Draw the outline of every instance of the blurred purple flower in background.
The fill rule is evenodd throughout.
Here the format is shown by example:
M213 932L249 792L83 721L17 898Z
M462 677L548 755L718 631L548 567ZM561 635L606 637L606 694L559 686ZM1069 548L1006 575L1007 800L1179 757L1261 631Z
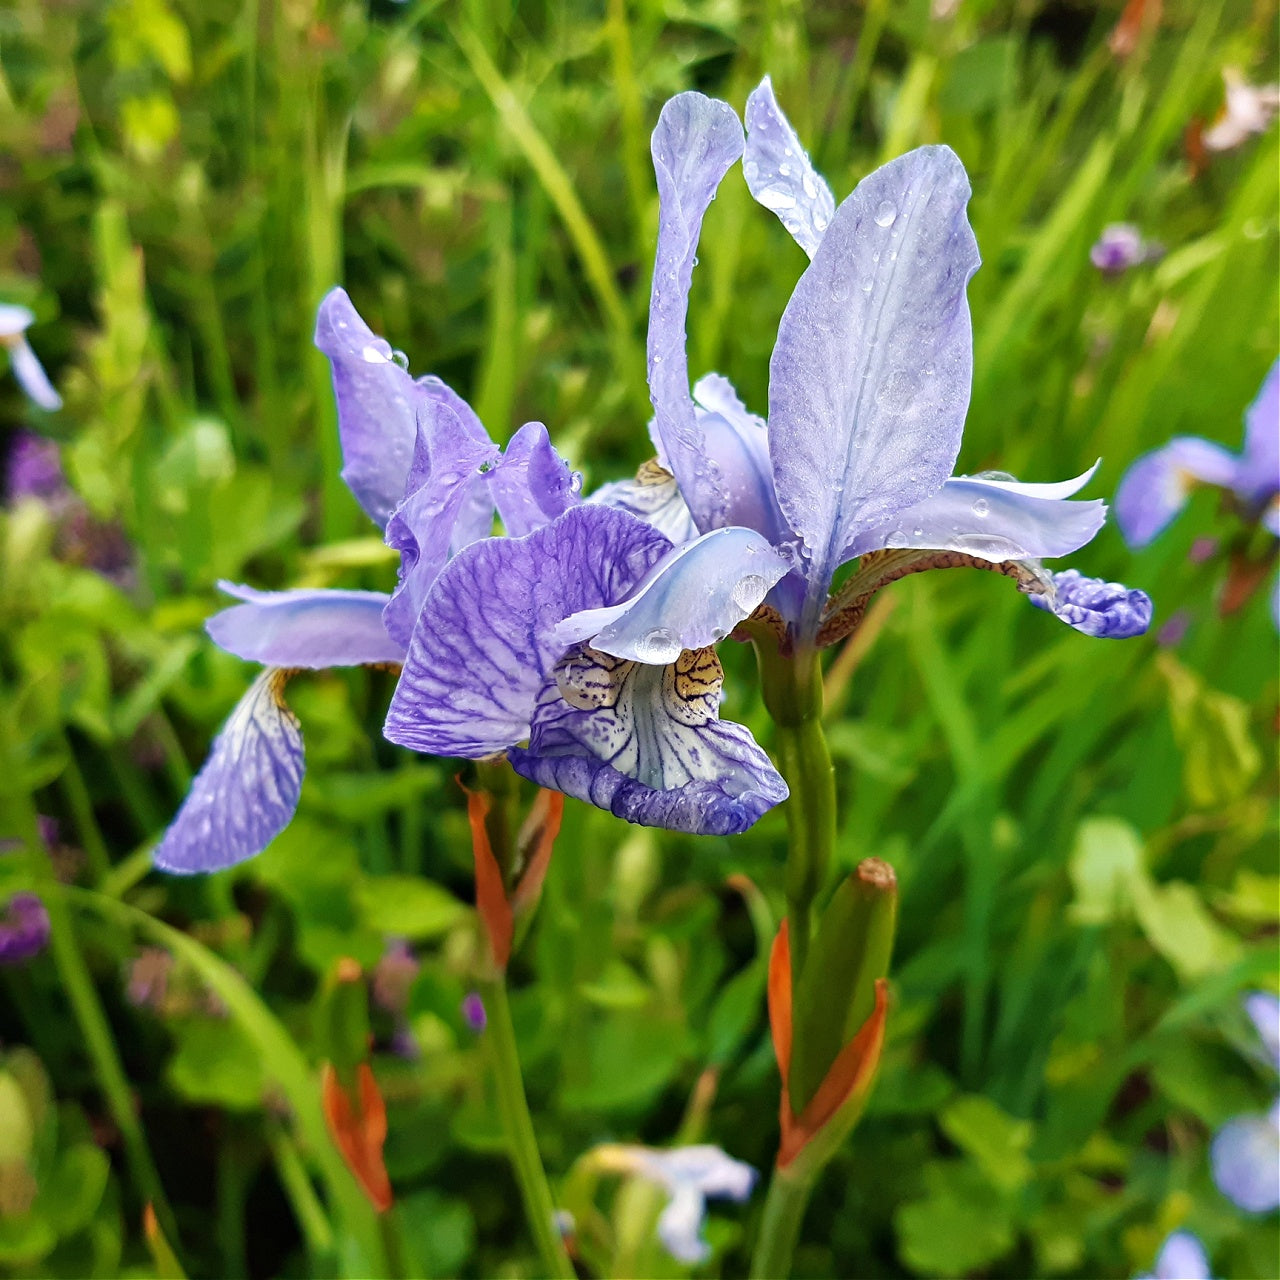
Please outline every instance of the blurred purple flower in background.
M28 431L18 431L10 442L6 472L5 492L6 502L11 505L25 498L34 498L51 507L71 495L61 463L60 446L55 442Z
M1280 358L1271 367L1258 393L1245 412L1245 439L1239 455L1215 442L1197 437L1176 437L1163 446L1138 458L1124 474L1115 497L1116 518L1130 547L1143 548L1158 536L1185 506L1194 487L1201 484L1220 488L1231 494L1246 520L1258 524L1280 538ZM1272 601L1273 615L1280 626L1280 579L1276 583Z
M26 338L26 331L35 321L35 315L27 307L11 304L0 304L0 346L7 350L11 369L21 388L38 407L48 411L61 409L62 401Z
M1208 1257L1200 1240L1191 1232L1179 1231L1170 1235L1163 1244L1157 1256L1153 1271L1140 1276L1136 1280L1212 1280Z
M16 965L38 954L47 943L50 932L49 916L41 899L32 892L20 892L11 896L0 918L0 965Z
M1129 223L1113 223L1104 227L1097 241L1090 250L1090 260L1099 271L1106 275L1118 275L1135 266L1158 259L1163 253L1161 246L1145 239L1137 226Z
M479 1034L483 1032L487 1025L487 1012L480 994L474 991L468 993L462 1001L461 1008L464 1020L474 1033Z
M1266 1213L1280 1207L1280 1099L1279 1095L1267 1113L1237 1116L1226 1122L1214 1137L1211 1149L1211 1163L1214 1180L1220 1191L1239 1207L1251 1213ZM1244 1006L1262 1042L1264 1059L1273 1070L1280 1074L1280 998L1271 993L1253 992L1245 999Z

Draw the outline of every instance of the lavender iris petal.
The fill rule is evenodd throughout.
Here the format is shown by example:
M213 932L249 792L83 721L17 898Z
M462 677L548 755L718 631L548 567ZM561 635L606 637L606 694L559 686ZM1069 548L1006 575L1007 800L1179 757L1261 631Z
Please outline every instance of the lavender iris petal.
M647 347L649 385L664 464L672 471L699 529L705 531L728 522L729 495L716 462L706 447L690 393L685 330L689 292L703 217L724 175L743 152L743 127L728 104L688 91L666 102L652 137L652 153L659 195L659 227L651 296Z
M552 787L603 808L630 822L698 834L739 834L788 795L786 785L745 727L718 719L722 670L710 649L686 653L666 666L645 665L586 649L567 655L541 690L527 749L514 747L508 753L513 769L541 786Z
M303 742L298 722L283 701L284 672L270 668L261 673L234 709L215 741L209 757L197 776L181 808L155 852L153 862L160 869L179 874L215 871L230 867L262 851L291 821L297 807L304 770Z
M508 536L523 536L549 522L580 501L581 479L570 470L552 445L546 427L540 422L530 422L521 427L508 443L501 460L488 476L492 497Z
M952 473L968 403L972 366L972 338L965 287L980 260L964 210L971 190L961 162L948 147L919 148L871 173L840 206L810 266L802 276L782 317L770 367L769 427L774 479L780 508L812 556L811 600L822 600L843 552L863 534L937 491Z
M1257 396L1246 411L1244 448L1233 487L1247 503L1263 503L1280 491L1280 358L1270 368Z
M745 115L747 138L743 169L752 197L775 214L811 259L835 214L835 201L829 186L813 167L807 154L776 100L770 79L767 75L748 98Z
M414 451L415 427L419 394L412 377L395 360L391 346L365 324L343 289L334 287L323 300L318 311L314 343L330 359L344 461L342 477L366 513L382 528L402 499Z
M1195 484L1200 482L1229 488L1236 476L1238 460L1223 446L1194 437L1177 437L1161 448L1141 457L1132 464L1121 481L1115 497L1115 513L1123 535L1131 547L1140 548L1152 541L1184 507Z
M275 667L319 669L329 667L402 662L405 649L389 636L383 623L383 612L390 597L376 592L312 589L267 592L222 581L220 589L244 602L219 612L208 620L205 628L218 646L244 659Z
M423 379L419 385L425 392L405 497L386 525L386 542L401 554L399 582L386 609L385 622L388 632L407 649L422 603L453 548L460 520L469 539L478 538L492 525L492 499L477 491L477 485L485 482L480 470L497 465L500 455L466 405L438 379Z
M884 548L917 547L964 552L993 562L1062 556L1079 549L1094 537L1105 521L1106 506L1101 500L1077 501L1035 496L1025 491L1034 487L966 477L952 477L934 495L898 514L884 524L863 532L842 558Z
M625 513L586 503L522 539L490 539L473 545L449 562L426 599L387 718L385 733L390 740L420 752L473 759L497 753L527 737L540 690L565 650L553 637L556 624L571 613L620 601L671 546L664 536Z
M1152 602L1144 592L1101 580L1085 578L1075 569L1052 574L1053 590L1046 594L1030 594L1032 604L1055 615L1078 631L1093 637L1124 639L1143 634L1149 627L1153 611Z
M555 627L555 638L566 647L584 641L612 656L644 663L666 664L676 661L682 651L716 644L759 606L771 587L788 571L788 563L763 536L749 529L734 527L715 530L666 554L652 569L633 594L620 604L576 612Z

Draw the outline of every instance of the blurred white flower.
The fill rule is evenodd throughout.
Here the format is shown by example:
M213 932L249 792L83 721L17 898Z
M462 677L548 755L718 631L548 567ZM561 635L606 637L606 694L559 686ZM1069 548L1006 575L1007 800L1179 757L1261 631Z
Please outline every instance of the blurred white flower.
M11 304L0 304L0 343L8 352L11 367L15 377L26 394L40 408L51 411L61 408L62 401L26 338L26 330L35 322L35 316L27 307Z
M758 1175L753 1167L732 1158L716 1145L704 1144L668 1149L656 1149L633 1145L611 1145L597 1149L596 1160L603 1168L644 1178L667 1190L670 1198L657 1223L658 1236L669 1253L680 1262L692 1265L706 1260L710 1251L701 1234L707 1198L726 1198L741 1202L750 1196Z
M1227 151L1239 146L1251 135L1263 133L1280 108L1280 85L1249 86L1238 68L1225 68L1222 73L1225 87L1225 102L1221 114L1202 134L1203 146L1210 151Z

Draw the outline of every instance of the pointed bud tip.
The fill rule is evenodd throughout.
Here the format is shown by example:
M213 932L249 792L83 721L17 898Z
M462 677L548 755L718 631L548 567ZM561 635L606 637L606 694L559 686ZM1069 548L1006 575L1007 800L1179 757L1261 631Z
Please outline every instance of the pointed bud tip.
M895 892L897 887L896 875L891 865L879 858L872 857L862 860L856 869L855 874L860 883L870 888L884 892Z

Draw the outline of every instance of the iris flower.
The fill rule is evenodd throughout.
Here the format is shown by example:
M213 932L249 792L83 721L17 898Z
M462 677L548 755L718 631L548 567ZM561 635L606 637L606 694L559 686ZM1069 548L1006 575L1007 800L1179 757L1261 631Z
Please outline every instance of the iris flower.
M1146 240L1137 226L1129 223L1113 223L1104 227L1097 242L1090 249L1090 259L1095 268L1105 275L1119 275L1133 267L1159 258L1162 253L1160 246Z
M1135 460L1122 479L1115 498L1116 517L1129 545L1140 549L1155 539L1183 508L1197 484L1217 487L1232 495L1246 521L1258 523L1280 538L1280 358L1271 367L1254 401L1246 408L1243 450L1237 455L1218 443L1196 437L1176 437L1163 446ZM1272 612L1280 627L1280 577L1273 588Z
M22 389L37 407L50 411L55 411L62 407L62 401L26 337L26 331L35 321L35 315L27 307L11 304L0 304L0 346L7 350L12 371Z
M688 830L738 831L786 794L785 786L747 730L718 719L719 668L713 653L687 655L664 667L631 669L608 658L611 694L578 646L554 638L555 626L575 610L613 606L639 586L644 574L673 544L634 514L580 503L580 481L559 458L542 423L525 424L501 452L466 403L436 377L411 378L390 346L370 330L338 288L321 303L315 340L332 364L347 485L401 557L395 593L314 589L267 592L225 582L221 588L241 602L210 618L206 629L220 648L265 667L227 721L153 860L159 868L177 873L219 870L257 854L292 820L305 771L301 730L282 697L286 680L298 670L357 665L406 666L387 723L387 738L420 750L479 759L507 750L520 773L636 820ZM447 733L422 733L412 712L425 697L450 723ZM497 514L509 536L490 539Z
M1239 1207L1251 1213L1267 1213L1280 1207L1280 1096L1266 1114L1243 1114L1227 1121L1214 1137L1210 1154L1214 1180L1220 1191ZM1253 992L1244 1000L1245 1008L1263 1044L1265 1059L1275 1072L1280 1073L1280 998L1271 993Z
M470 541L489 536L498 510L509 528L521 532L578 501L575 479L554 452L542 424L528 423L513 438L504 453L494 445L468 406L437 377L411 378L387 342L371 332L340 288L325 297L317 318L316 343L331 361L344 459L343 477L356 499L401 556L395 593L321 589L268 592L224 582L221 588L241 602L209 618L206 629L220 648L265 667L224 725L183 806L154 854L157 867L179 873L218 870L258 853L290 822L297 805L305 767L300 726L283 700L285 681L297 671L356 665L395 666L402 662L421 601L446 559Z
M555 633L622 663L669 663L719 640L761 603L795 648L830 642L848 632L876 587L918 569L966 564L1007 573L1041 606L1087 634L1120 637L1145 631L1151 606L1143 593L1041 568L1039 558L1064 555L1088 543L1105 519L1102 501L1068 501L1093 474L1056 484L1024 484L996 475L952 476L968 404L972 366L972 338L965 287L979 260L965 211L970 189L962 164L946 146L923 147L872 172L839 207L782 114L767 77L747 102L747 136L729 105L690 91L665 105L651 143L661 203L648 336L648 370L659 456L630 487L616 488L601 499L640 513L647 491L661 490L664 527L678 527L671 492L682 498L693 537L651 567L641 589L614 608L587 608L560 624ZM690 389L685 332L689 290L703 218L722 179L739 158L753 197L776 214L811 259L783 315L771 361L768 422L750 413L726 378L711 373ZM828 594L837 569L859 558L858 572L832 602Z

